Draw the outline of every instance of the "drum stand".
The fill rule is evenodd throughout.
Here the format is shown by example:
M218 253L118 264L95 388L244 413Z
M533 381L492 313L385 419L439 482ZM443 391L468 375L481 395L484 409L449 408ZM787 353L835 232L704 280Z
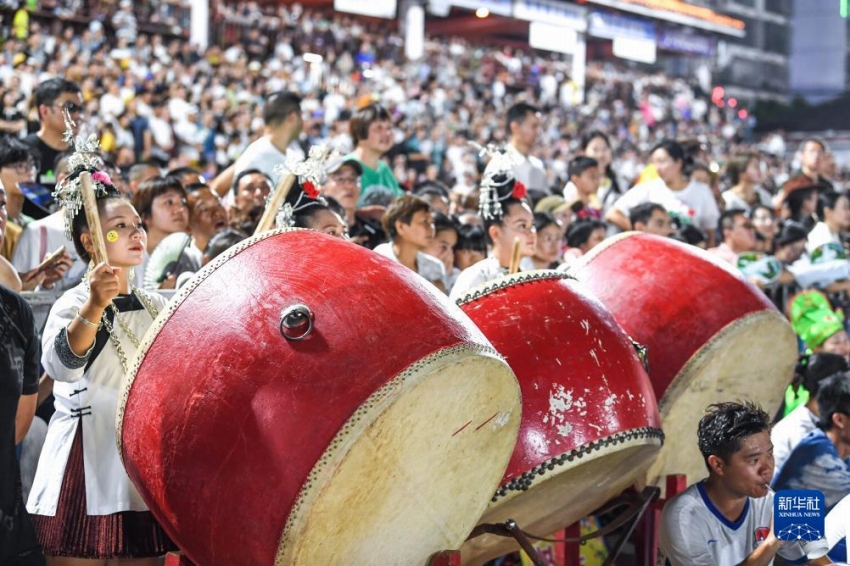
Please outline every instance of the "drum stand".
M428 566L461 566L461 556L459 551L442 551L431 556L429 561ZM164 566L197 566L187 557L179 552L169 552L166 557Z
M613 499L590 515L604 514L625 507L612 521L596 531L587 535L555 539L536 536L523 531L512 518L502 523L478 525L467 539L472 539L485 534L513 538L536 566L548 566L533 546L532 541L558 542L567 544L566 565L579 565L579 546L589 540L605 536L625 528L603 566L612 565L637 527L638 536L635 542L636 564L643 566L654 565L657 546L657 522L665 500L659 500L661 489L649 485L639 493L625 493ZM431 556L428 566L461 566L461 551L442 551ZM666 498L672 497L684 489L686 481L684 476L668 476ZM182 553L171 552L166 557L165 566L196 566ZM578 534L578 523L567 528L567 532Z
M612 565L651 505L657 500L660 494L660 489L653 486L647 486L639 493L625 493L613 499L590 515L604 514L625 507L613 520L598 530L587 535L564 538L547 538L531 534L521 530L514 520L510 519L503 523L491 524L481 524L474 529L469 539L488 534L513 538L535 566L548 566L548 562L544 561L532 544L531 540L546 542L563 543L567 545L568 555L565 561L566 565L579 564L579 551L580 545L591 539L606 536L621 529L625 529L603 565ZM572 526L567 528L568 532L579 535L578 522Z

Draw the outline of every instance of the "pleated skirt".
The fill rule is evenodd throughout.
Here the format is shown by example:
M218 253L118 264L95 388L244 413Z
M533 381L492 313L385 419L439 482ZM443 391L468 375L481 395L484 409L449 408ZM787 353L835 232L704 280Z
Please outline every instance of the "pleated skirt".
M31 515L38 539L46 555L94 559L125 558L141 558L159 556L177 549L150 512L127 511L109 515L92 516L87 514L85 477L82 436L83 427L81 422L76 432L65 470L55 516Z

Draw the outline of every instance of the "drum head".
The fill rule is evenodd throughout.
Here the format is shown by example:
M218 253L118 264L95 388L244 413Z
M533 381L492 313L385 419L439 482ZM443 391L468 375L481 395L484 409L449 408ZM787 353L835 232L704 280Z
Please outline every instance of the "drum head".
M494 523L514 519L522 529L543 537L572 523L597 508L642 477L660 449L662 437L655 396L633 343L599 301L582 291L581 286L565 274L551 271L536 271L500 278L472 291L459 304L512 366L523 393L523 413L518 442L502 484L481 522ZM512 539L486 535L467 541L462 550L464 563L478 564L517 548Z
M359 246L314 231L288 230L248 239L199 272L162 312L146 336L125 389L118 417L119 445L129 477L172 539L198 564L425 564L432 552L459 547L485 509L502 476L516 440L521 410L519 387L508 365L462 312L411 271ZM283 313L293 304L308 305L313 325L301 341L284 338Z
M689 485L707 476L707 470L696 439L699 422L709 404L728 401L754 401L771 412L780 405L785 393L783 385L796 364L796 338L790 326L781 314L775 311L765 310L741 318L720 331L715 338L696 353L680 372L659 403L663 429L667 432L664 446L648 473L648 482L664 486L668 474L686 474Z
M648 348L649 375L658 400L666 443L649 472L649 481L664 488L666 474L687 474L689 484L705 477L707 472L697 445L697 425L707 406L719 402L745 400L757 401L770 415L779 407L786 386L791 380L796 359L796 340L790 325L761 291L745 280L735 267L704 251L666 238L632 232L609 239L597 246L572 267L570 272L607 307L629 335Z

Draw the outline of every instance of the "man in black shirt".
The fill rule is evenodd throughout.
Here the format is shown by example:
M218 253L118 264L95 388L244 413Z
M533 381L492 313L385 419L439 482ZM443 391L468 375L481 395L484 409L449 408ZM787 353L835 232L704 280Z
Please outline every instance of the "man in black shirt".
M0 564L7 566L43 566L44 560L33 527L23 501L19 467L15 446L23 439L32 421L36 407L41 350L32 310L20 295L0 285Z
M26 137L24 141L37 150L40 156L40 165L36 182L52 193L56 182L54 167L57 156L68 149L68 145L62 140L65 131L64 110L68 109L79 129L83 107L81 89L76 83L60 78L53 78L42 82L35 89L34 102L38 112L40 128L37 132Z

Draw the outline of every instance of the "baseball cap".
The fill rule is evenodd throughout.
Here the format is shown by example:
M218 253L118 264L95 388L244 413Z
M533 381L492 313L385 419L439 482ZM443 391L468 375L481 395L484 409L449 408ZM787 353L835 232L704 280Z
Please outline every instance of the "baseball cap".
M350 166L356 171L358 175L362 175L363 171L361 163L355 159L348 157L342 157L334 159L328 161L325 167L326 173L331 174L336 172L343 166Z

